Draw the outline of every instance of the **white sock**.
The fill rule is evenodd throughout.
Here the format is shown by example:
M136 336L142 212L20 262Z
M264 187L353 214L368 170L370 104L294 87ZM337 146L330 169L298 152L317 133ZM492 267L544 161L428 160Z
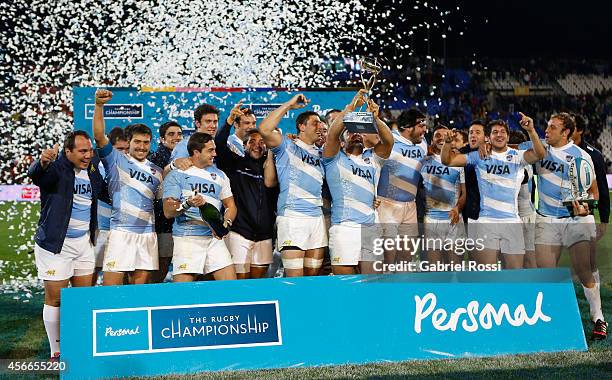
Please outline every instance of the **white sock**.
M600 320L604 321L604 317L602 312L600 294L599 285L597 282L594 287L588 288L583 286L584 293L590 307L590 315L593 322L595 322L600 319Z
M55 353L60 353L59 343L60 341L60 308L48 305L45 304L43 308L43 319L50 346L51 356L52 358Z
M594 272L592 272L594 278L596 283L599 284L601 284L600 278L600 274L598 269Z

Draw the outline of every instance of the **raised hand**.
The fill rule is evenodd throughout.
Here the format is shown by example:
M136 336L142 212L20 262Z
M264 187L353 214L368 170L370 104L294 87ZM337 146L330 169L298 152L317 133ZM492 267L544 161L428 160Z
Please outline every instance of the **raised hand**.
M286 103L288 105L290 109L298 109L303 108L311 101L305 97L306 96L302 94L298 94L294 96Z
M245 111L249 110L248 109L247 107L243 108L243 103L245 99L241 99L231 110L227 120L227 123L231 125L234 123L235 119L244 116Z
M525 129L527 132L531 132L535 129L533 119L527 116L521 112L518 113L522 116L521 117L520 124L524 130Z
M98 105L103 105L112 99L113 94L111 91L104 89L97 89L95 95L95 104Z
M372 99L369 99L367 102L367 106L366 110L374 115L374 117L378 119L379 117L380 108L379 107Z
M59 150L59 144L56 143L53 147L54 148L49 148L42 151L40 159L40 162L43 169L47 169L45 168L53 161L57 158Z

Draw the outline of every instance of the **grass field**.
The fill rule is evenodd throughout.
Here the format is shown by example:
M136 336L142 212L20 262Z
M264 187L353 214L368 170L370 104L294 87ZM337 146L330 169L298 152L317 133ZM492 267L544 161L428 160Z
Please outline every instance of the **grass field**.
M579 283L575 287L589 346L588 352L573 352L446 360L414 361L395 363L384 363L355 366L349 365L328 367L251 371L204 373L191 376L165 376L160 379L238 379L247 378L270 379L337 378L378 378L382 379L409 378L461 378L465 379L514 378L548 379L553 378L603 379L612 377L612 338L599 342L589 340L592 325L588 318L588 306ZM36 280L32 253L32 238L37 216L38 204L28 204L0 203L0 281L3 285L0 297L0 359L45 359L48 351L48 346L41 315L43 300L42 292ZM598 257L602 280L602 302L607 320L612 320L612 267L609 253L612 249L612 231L608 231L605 238L600 241ZM568 265L567 255L563 256L562 265ZM39 377L54 378L48 375Z

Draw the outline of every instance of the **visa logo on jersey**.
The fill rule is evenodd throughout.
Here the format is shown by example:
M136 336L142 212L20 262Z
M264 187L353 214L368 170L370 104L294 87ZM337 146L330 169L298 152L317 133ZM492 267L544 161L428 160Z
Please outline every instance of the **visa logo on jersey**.
M307 164L312 165L318 167L320 167L320 159L316 158L313 156L305 153L301 153L301 157L303 162Z
M91 185L88 183L84 183L82 184L75 184L74 187L74 194L77 194L81 195L86 194L90 194L91 192Z
M131 178L139 180L139 181L152 184L153 182L152 176L151 176L147 174L130 168L129 170Z
M403 157L419 159L423 157L420 149L400 149L401 153Z
M215 188L213 184L205 183L192 183L194 184L190 184L190 187L192 192L205 193L209 193L216 194L216 192Z
M427 168L426 166L426 171L428 174L439 175L449 175L450 173L450 171L448 167L434 166L428 166Z
M491 165L485 164L486 170L488 174L493 174L497 175L510 174L510 168L506 165Z
M372 180L373 176L371 172L368 170L364 170L358 167L351 165L351 167L353 175L357 175L368 180Z
M551 172L558 173L564 173L564 164L550 160L541 160L540 162L540 166L545 169Z

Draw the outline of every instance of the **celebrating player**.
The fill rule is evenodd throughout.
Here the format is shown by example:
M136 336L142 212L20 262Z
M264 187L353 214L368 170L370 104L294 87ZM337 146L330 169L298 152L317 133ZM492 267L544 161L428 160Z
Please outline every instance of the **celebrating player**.
M440 154L446 137L449 131L447 127L439 125L434 130L431 148L433 155L427 156L421 168L425 193L426 212L425 217L425 234L428 239L435 239L443 242L448 239L452 241L464 237L465 232L461 212L465 202L466 194L464 172L463 168L448 167L441 162ZM440 249L430 249L427 254L429 263L444 263L453 264L462 261L463 252L450 250L445 252L440 245Z
M109 238L103 264L104 276L103 285L118 285L123 284L124 273L129 273L129 282L133 284L149 283L151 272L158 269L158 253L157 238L154 228L154 200L158 197L162 178L162 171L159 167L147 160L152 136L151 130L144 124L134 124L128 129L129 153L124 155L112 147L104 132L105 124L103 114L103 105L111 100L113 94L108 90L100 89L96 91L93 124L93 131L99 155L105 167L109 191L112 198L112 207Z
M226 125L233 126L235 132L228 137L227 141L227 145L231 150L233 152L240 156L245 156L245 148L244 144L247 138L248 132L256 128L256 118L253 112L250 108L245 108L241 109L241 113L237 113L234 111L235 107L234 108L226 120ZM238 103L242 105L242 100Z
M333 274L356 274L358 263L362 273L374 273L373 264L375 257L372 251L373 238L377 238L375 225L376 217L374 207L378 177L385 159L389 157L394 141L392 133L388 127L378 116L379 108L373 101L369 101L367 110L373 112L382 141L371 149L365 149L362 134L345 131L343 120L345 114L354 110L364 104L366 90L360 90L352 101L336 118L330 129L323 153L323 163L332 198L332 225L329 231L329 245Z
M229 228L235 219L237 210L227 176L212 163L216 155L214 142L209 134L196 132L189 138L187 147L192 165L186 170L173 170L164 178L163 191L164 214L168 218L175 218L173 229L174 246L173 257L173 282L188 282L195 281L198 275L213 273L215 280L228 280L236 278L231 256L221 236L215 236L210 227L203 221L198 208L209 203L217 209L225 208L223 227Z
M259 278L264 277L273 258L273 235L275 216L275 210L278 197L278 190L272 152L266 152L266 146L258 129L252 129L246 132L246 141L243 156L235 152L228 140L230 136L231 125L228 121L220 130L215 138L218 167L226 173L229 178L238 212L231 231L225 238L226 245L232 257L237 277L241 278ZM243 107L240 101L232 110L229 118L244 119L253 113Z
M197 132L207 133L214 137L217 131L219 116L219 110L214 106L204 103L197 107L194 113L194 122ZM191 162L187 148L188 140L184 139L176 145L173 150L170 159L170 164L164 168L164 173L177 168L184 170L191 166Z
M393 133L395 141L391 154L382 168L377 192L381 202L378 211L380 222L384 223L383 234L386 238L394 238L399 235L411 237L418 236L417 209L415 199L419 182L421 179L420 168L427 151L427 145L423 137L426 130L425 115L413 109L402 112L398 119L398 131ZM417 252L389 250L385 252L385 263L411 261L410 255Z
M533 148L526 151L511 149L507 146L509 138L509 129L507 123L501 120L495 120L488 124L488 133L492 150L489 156L482 159L477 151L467 154L457 154L452 151L452 143L455 137L455 131L447 134L441 155L442 163L449 166L460 166L473 165L476 170L481 201L476 235L483 240L484 250L474 253L475 259L479 264L496 264L498 252L503 254L505 267L509 269L518 269L523 267L524 255L524 245L521 221L518 215L517 197L523 179L525 166L532 164L544 157L545 153L544 147L540 141L531 118L522 114L521 125L528 133L533 144Z
M545 157L535 165L538 176L538 215L536 219L536 260L539 268L556 267L563 245L569 249L572 265L582 284L586 298L589 303L591 318L594 323L593 339L604 339L607 335L607 326L602 312L599 285L593 275L590 253L590 242L595 233L595 227L593 219L589 217L590 211L587 204L582 204L574 201L574 217L562 203L572 192L572 181L569 174L570 164L578 158L586 161L593 169L593 163L589 154L574 144L571 140L575 127L575 120L567 113L558 113L551 116L545 134L547 146ZM593 181L592 186L587 190L596 200L598 196L597 181Z
M322 264L324 248L327 244L327 234L321 208L322 202L322 187L324 171L320 161L322 152L314 145L320 135L321 123L318 113L310 111L303 112L296 118L297 138L293 141L275 130L282 118L289 111L305 107L308 101L303 94L298 94L270 113L261 123L259 129L266 145L271 148L274 154L280 188L280 193L277 210L277 246L282 255L283 263L287 277L307 275L317 275Z
M98 162L94 156L91 141L86 132L76 131L70 133L65 140L62 154L58 157L59 145L43 151L40 158L33 163L28 173L34 184L40 187L41 195L41 213L35 237L34 251L38 277L44 281L45 297L43 311L43 319L49 342L52 357L59 357L60 353L60 291L70 284L76 287L91 286L95 264L93 244L97 225L97 201L100 196L110 203L104 181L97 168Z

